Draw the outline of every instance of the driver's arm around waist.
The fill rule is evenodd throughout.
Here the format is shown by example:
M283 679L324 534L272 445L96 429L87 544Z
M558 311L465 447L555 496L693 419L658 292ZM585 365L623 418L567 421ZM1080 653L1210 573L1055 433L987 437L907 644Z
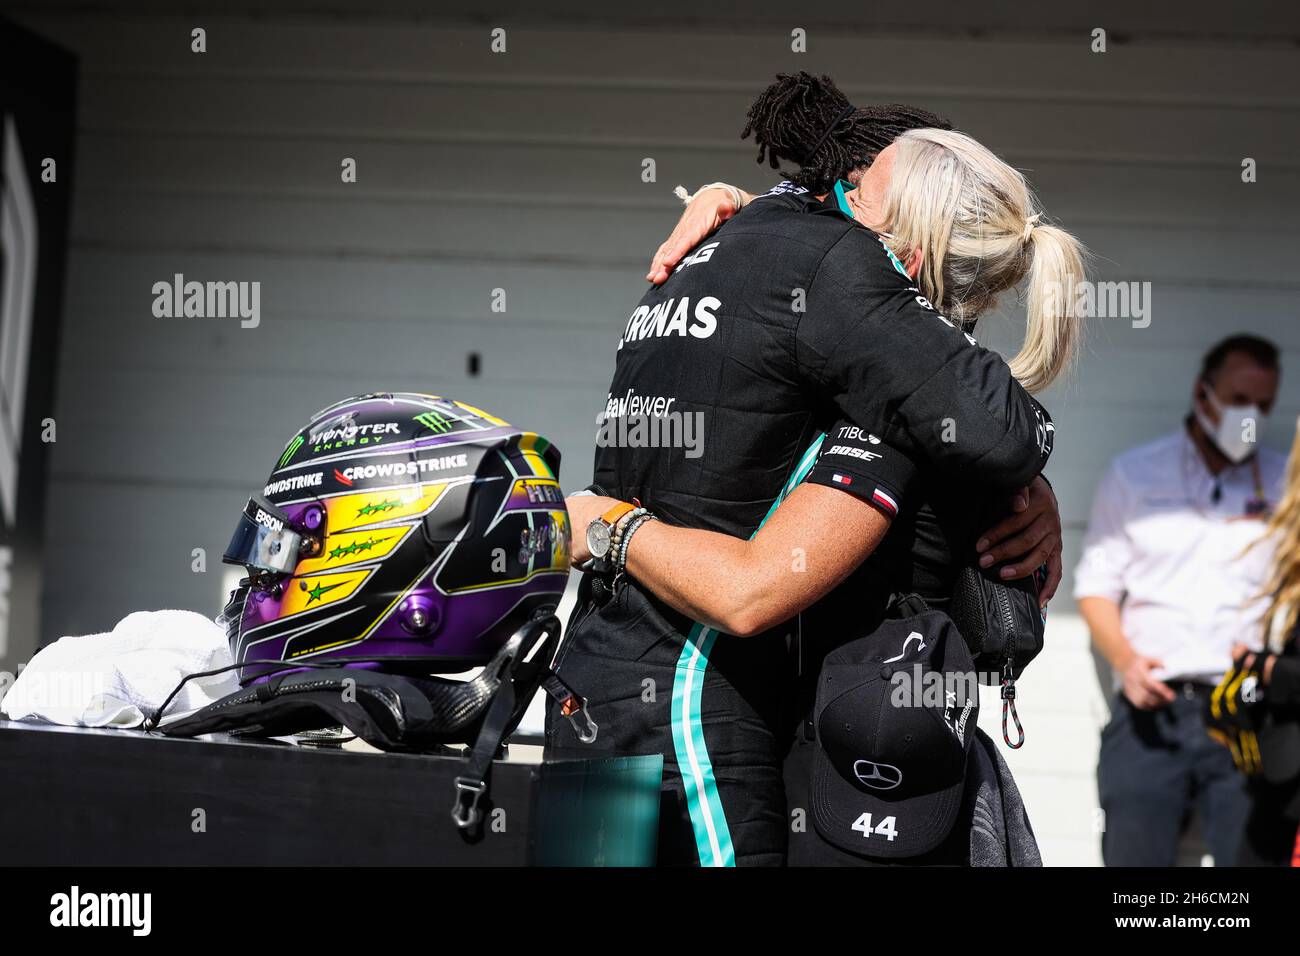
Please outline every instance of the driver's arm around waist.
M671 526L661 521L648 521L637 529L627 546L626 571L640 584L675 609L708 626L742 638L759 634L804 610L839 584L872 553L887 531L891 520L881 510L850 494L818 484L804 484L796 487L749 541L716 532ZM587 522L610 508L612 499L587 496L568 500L579 542ZM575 562L586 560L585 548L575 542Z

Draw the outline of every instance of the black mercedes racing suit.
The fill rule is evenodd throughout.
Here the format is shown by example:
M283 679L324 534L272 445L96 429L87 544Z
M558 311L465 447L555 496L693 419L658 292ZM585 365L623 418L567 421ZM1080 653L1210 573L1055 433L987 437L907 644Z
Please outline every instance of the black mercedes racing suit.
M1038 474L1049 450L1046 413L1014 380L1001 356L982 348L930 306L877 236L799 188L785 184L746 207L684 259L667 282L648 291L624 325L596 453L593 492L625 500L638 499L664 522L749 538L798 481L812 481L854 492L893 515L904 480L891 481L885 457L853 477L865 455L894 455L905 475L912 459L955 479L1008 488L1024 485ZM790 626L745 639L719 634L672 609L625 575L610 593L585 576L558 661L561 677L587 697L601 735L594 746L625 754L664 754L665 768L659 851L660 863L779 864L785 860L786 826L781 763L787 737L781 711ZM576 748L572 729L550 709L546 735L552 753ZM824 435L843 418L862 429L852 439Z

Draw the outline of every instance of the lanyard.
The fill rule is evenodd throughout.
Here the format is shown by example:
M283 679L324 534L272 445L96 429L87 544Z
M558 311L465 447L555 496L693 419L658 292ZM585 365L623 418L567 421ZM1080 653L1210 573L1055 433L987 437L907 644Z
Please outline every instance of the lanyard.
M1264 517L1270 513L1271 508L1266 496L1261 474L1258 451L1251 459L1252 469L1252 474L1255 496L1245 506L1246 515Z
M1243 517L1266 518L1271 510L1262 479L1258 452L1250 459L1254 496L1246 502ZM1194 441L1189 434L1183 447L1182 474L1184 491L1193 502L1197 512L1205 513L1198 500L1191 493L1186 484L1189 472L1198 469L1208 470ZM1209 474L1216 488L1222 489L1223 483L1222 472L1218 475ZM1190 463L1186 456L1190 446Z

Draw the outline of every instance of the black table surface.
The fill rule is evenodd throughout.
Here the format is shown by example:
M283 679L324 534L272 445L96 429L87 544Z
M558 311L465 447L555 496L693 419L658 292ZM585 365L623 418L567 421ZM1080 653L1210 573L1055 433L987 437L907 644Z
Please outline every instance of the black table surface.
M184 740L133 730L79 728L0 720L0 842L9 863L47 865L413 865L646 864L653 862L661 757L496 761L482 824L469 834L452 824L453 783L463 764L460 757L367 752L216 735Z

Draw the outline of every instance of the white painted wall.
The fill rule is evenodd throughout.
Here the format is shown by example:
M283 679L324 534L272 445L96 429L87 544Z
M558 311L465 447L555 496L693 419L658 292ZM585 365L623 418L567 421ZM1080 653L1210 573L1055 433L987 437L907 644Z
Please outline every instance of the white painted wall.
M46 637L105 629L131 609L172 605L215 611L221 601L216 560L249 488L259 487L290 430L315 409L342 396L371 389L424 389L463 398L548 434L566 453L563 482L573 488L588 479L594 418L605 394L619 327L641 291L645 262L676 216L671 186L726 178L756 188L771 179L737 137L748 101L779 70L828 71L856 102L912 100L946 114L1031 174L1048 209L1091 244L1100 279L1153 282L1153 322L1100 321L1074 379L1046 397L1058 423L1058 451L1050 469L1067 523L1067 567L1073 565L1093 486L1111 455L1173 427L1184 408L1198 354L1216 337L1245 328L1275 337L1291 370L1300 369L1295 262L1300 186L1296 45L1243 36L1250 24L1181 7L1178 25L1112 6L1109 23L1129 17L1133 38L1092 55L1083 22L1051 10L1035 24L1006 15L1008 5L940 4L951 16L908 15L925 26L906 30L879 11L801 17L811 34L808 54L791 54L784 8L768 1L706 22L665 13L570 15L550 24L535 13L506 17L508 54L488 53L489 17L405 13L387 17L287 1L260 17L157 13L102 18L81 3L20 5L16 16L83 57L74 222L59 382L44 605ZM1050 864L1095 863L1095 740L1105 709L1082 628L1062 599L1049 627L1049 647L1020 689L1029 743L1011 758ZM179 272L199 280L260 280L263 325L242 331L234 321L153 319L150 286ZM1291 371L1269 439L1283 446L1300 405L1299 373ZM981 334L991 345L1014 349L1013 324L990 322ZM958 19L998 25L977 36L947 30ZM341 158L358 159L359 183L339 184ZM189 30L207 28L208 53L189 53ZM1259 183L1240 183L1242 157L1259 160ZM190 572L191 548L207 548L209 573ZM491 289L507 289L508 313L489 312ZM658 182L640 182L642 158L657 160ZM987 700L983 723L997 735L998 701ZM482 355L482 376L467 377L468 352Z

